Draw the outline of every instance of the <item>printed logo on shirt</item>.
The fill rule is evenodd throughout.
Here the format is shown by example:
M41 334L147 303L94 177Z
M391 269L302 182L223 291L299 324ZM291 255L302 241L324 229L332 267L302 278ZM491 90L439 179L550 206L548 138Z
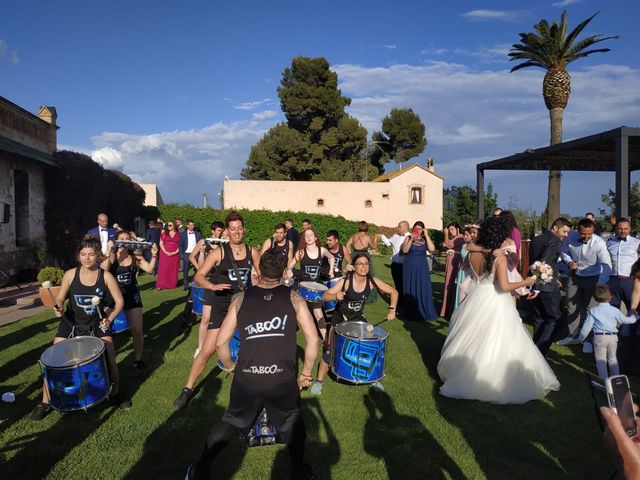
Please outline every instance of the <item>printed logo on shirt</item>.
M238 268L243 284L247 285L248 283L249 276L251 269L249 268ZM237 280L235 269L229 269L228 272L228 277L232 282L236 282Z
M76 306L82 309L87 316L94 316L97 312L96 307L92 303L92 298L96 295L73 295ZM102 300L102 295L97 295L100 296Z
M314 280L317 278L320 272L320 267L316 265L306 265L305 268L305 273L308 274L311 279Z
M130 271L118 274L117 275L117 281L121 284L125 285L129 285L133 283L133 276L131 271Z
M365 301L361 300L359 301L349 301L347 305L348 309L357 312L361 310Z
M277 316L268 321L262 322L257 322L254 324L248 325L245 329L248 335L247 340L266 337L284 337L287 320L287 315L285 314L283 318Z
M334 271L336 272L340 271L340 268L342 264L343 260L343 255L340 253L336 253L338 254L334 254L334 259L335 257L334 264Z
M273 295L274 294L270 293L268 294L263 297L265 301L271 301L272 297L273 299Z
M248 373L252 374L265 375L277 374L282 373L284 369L275 364L268 366L255 366L253 365L243 369L243 373Z

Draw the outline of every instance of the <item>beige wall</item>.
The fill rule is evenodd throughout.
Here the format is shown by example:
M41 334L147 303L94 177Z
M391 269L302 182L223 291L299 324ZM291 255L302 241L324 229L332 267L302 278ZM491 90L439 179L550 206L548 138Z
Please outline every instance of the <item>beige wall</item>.
M144 206L156 206L163 205L163 201L159 191L156 184L137 184L145 191L145 197Z
M264 209L274 211L297 211L340 215L351 220L363 220L383 226L394 226L401 220L406 220L412 223L417 220L422 220L428 228L442 229L442 212L443 178L418 167L408 170L387 182L315 182L277 181L224 180L224 208L244 208L252 210ZM419 205L411 205L410 200L410 186L422 186L424 194L423 203ZM318 199L324 200L324 206L318 206ZM371 207L364 206L367 200L371 200Z

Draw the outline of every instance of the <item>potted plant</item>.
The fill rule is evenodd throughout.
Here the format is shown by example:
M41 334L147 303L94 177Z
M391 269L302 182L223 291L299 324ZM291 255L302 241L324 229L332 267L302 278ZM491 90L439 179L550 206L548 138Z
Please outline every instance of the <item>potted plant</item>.
M39 289L40 298L44 306L53 306L53 300L47 289L42 287L42 284L49 281L51 285L50 291L54 298L57 297L62 279L64 275L64 272L61 268L48 266L41 269L36 278L41 285Z

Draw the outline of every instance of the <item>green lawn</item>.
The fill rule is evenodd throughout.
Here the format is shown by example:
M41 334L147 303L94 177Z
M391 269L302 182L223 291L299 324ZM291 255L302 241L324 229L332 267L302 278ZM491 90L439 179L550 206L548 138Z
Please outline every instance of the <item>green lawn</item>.
M602 443L589 392L581 370L582 364L591 368L592 358L555 345L549 360L561 383L561 391L523 406L500 406L472 401L451 400L440 396L436 366L447 331L447 322L422 323L399 321L383 324L389 335L384 385L387 393L371 393L367 386L349 386L327 381L320 399L302 394L307 433L307 458L314 466L318 479L483 479L607 479L613 469ZM28 417L41 393L41 371L36 361L52 341L58 323L48 311L0 329L0 392L14 391L18 400L12 404L0 403L0 479L183 478L187 466L198 458L210 426L221 416L227 403L231 379L216 367L208 369L198 386L197 395L183 412L174 412L172 403L186 380L197 341L197 328L177 337L184 296L182 290L155 292L147 275L141 279L145 307L146 359L149 368L144 374L132 370L132 345L126 332L116 336L123 391L132 395L133 409L124 412L102 404L84 413L51 413L40 423L31 422ZM213 470L222 478L255 479L285 479L290 468L284 447L243 448L238 443L224 452ZM367 308L370 321L375 322L386 314L387 306L380 300ZM380 258L375 259L376 274L390 281L389 269ZM440 295L442 276L434 274L436 295Z

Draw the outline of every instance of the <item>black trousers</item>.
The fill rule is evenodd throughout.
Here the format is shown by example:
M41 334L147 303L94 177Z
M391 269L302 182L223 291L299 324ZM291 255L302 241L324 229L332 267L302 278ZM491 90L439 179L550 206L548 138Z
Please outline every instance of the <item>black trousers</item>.
M562 317L561 304L561 292L557 289L549 292L541 291L535 300L535 304L542 321L542 322L536 325L536 331L534 332L533 341L544 356L547 353L554 339L554 333L561 322Z
M183 286L187 286L189 282L189 271L191 267L191 265L189 259L189 255L191 254L185 253L181 255L182 260L183 280Z
M402 270L404 264L393 262L391 264L391 272L395 287L398 292L399 296L398 301L398 305L400 307L403 296L403 275Z

